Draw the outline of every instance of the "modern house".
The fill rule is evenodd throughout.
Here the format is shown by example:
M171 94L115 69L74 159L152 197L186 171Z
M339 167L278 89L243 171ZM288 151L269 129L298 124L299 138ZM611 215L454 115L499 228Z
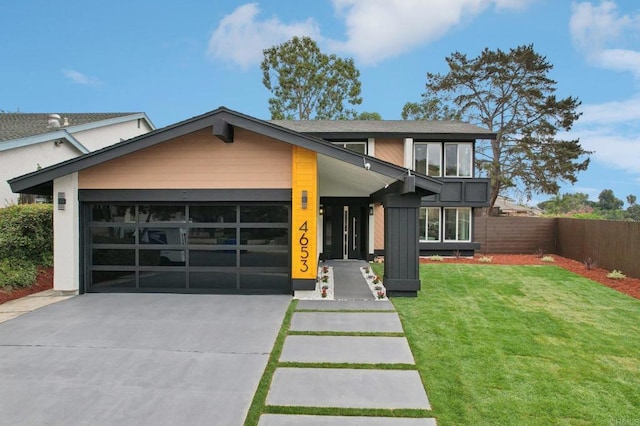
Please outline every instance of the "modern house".
M490 139L496 135L473 125L455 122L363 121L326 121L303 122L265 121L222 108L11 180L13 192L53 194L55 289L85 292L132 291L259 293L284 293L315 288L319 259L369 259L379 253L385 256L385 285L389 295L415 295L420 287L418 267L420 253L473 250L473 208L488 205L489 181L473 177L473 145L477 139Z
M13 193L6 181L10 178L46 167L148 132L156 129L145 113L64 113L58 114L36 113L0 113L0 207L17 203L18 195Z

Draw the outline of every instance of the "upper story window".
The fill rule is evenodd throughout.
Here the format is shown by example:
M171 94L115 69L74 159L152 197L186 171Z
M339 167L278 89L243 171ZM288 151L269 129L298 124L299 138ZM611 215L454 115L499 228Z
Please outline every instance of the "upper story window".
M414 170L420 173L422 173L428 176L437 177L441 176L442 152L442 144L438 142L431 143L414 143Z
M337 142L332 140L332 144L342 147L360 154L367 155L367 142L361 141L341 141Z
M445 171L445 177L472 177L473 163L473 143L444 143L445 155L444 154Z

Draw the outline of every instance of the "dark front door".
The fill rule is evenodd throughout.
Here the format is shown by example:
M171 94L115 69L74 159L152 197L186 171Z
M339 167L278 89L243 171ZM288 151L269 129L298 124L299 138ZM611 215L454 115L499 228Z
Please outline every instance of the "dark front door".
M326 198L321 200L323 207L323 256L328 259L362 259L366 258L368 238L368 200L359 200L331 199Z

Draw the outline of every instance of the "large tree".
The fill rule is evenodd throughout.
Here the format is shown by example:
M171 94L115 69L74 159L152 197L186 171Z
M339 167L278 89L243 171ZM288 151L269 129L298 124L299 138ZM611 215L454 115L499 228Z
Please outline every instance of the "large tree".
M560 181L575 183L577 173L586 169L589 163L588 152L583 149L577 140L564 140L557 138L558 131L569 131L581 114L576 111L580 104L578 99L570 96L559 100L555 94L557 82L551 79L548 74L553 67L546 58L535 52L532 44L504 51L484 49L478 57L469 59L467 55L457 52L446 58L450 71L445 74L427 73L426 92L423 96L423 102L433 102L435 98L447 109L443 109L445 116L454 111L462 118L486 128L498 135L495 140L478 144L476 162L481 171L491 179L490 203L492 207L501 191L511 188L521 189L529 198L534 193L557 194ZM436 111L430 114L436 118L443 113Z
M354 110L345 108L345 102L355 105L362 103L361 92L360 74L351 58L343 59L333 54L329 55L321 52L315 41L308 37L294 37L290 40L263 51L264 56L261 66L263 73L263 85L274 94L268 101L272 119L347 119L357 117Z

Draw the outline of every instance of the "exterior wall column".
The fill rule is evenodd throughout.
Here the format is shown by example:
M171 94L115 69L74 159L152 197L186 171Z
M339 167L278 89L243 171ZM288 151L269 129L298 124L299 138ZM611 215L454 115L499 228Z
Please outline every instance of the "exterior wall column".
M404 166L405 168L413 170L413 159L414 143L413 138L404 138L403 152L404 154Z
M292 197L291 220L291 266L292 290L315 290L318 265L318 246L317 239L319 210L317 160L317 153L297 146L292 146Z
M77 172L55 179L53 183L53 197L54 203L53 220L54 226L53 235L54 257L54 290L69 291L78 292L80 279L80 240L79 236L80 220L78 193L78 176ZM64 193L65 204L61 203L58 197Z
M388 194L383 197L384 211L384 248L385 258L384 283L388 295L393 296L416 297L420 288L419 265L419 245L418 241L419 219L419 209L421 202L421 196L415 193L402 194Z

